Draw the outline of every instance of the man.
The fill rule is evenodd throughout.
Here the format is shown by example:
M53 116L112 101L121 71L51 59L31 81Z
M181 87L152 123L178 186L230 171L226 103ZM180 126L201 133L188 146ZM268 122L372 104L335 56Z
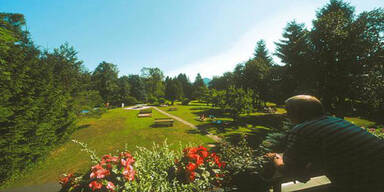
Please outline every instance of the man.
M315 168L323 170L332 183L331 191L384 192L384 160L384 141L374 136L361 128L342 119L330 116L325 116L322 104L317 98L307 95L299 95L287 99L285 103L288 117L295 126L288 132L286 148L283 157L278 154L274 153L267 154L273 161L278 170L284 174L295 176L299 178L308 172L308 169Z

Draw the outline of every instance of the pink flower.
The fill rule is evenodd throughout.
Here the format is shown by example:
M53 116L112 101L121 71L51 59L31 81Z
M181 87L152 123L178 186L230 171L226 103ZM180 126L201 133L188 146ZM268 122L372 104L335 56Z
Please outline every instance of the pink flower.
M115 189L115 185L111 182L109 180L106 188L111 191L114 191Z
M371 132L375 132L375 129L374 128L370 128L369 131Z
M129 181L130 181L134 180L135 172L133 169L133 168L130 164L129 166L125 167L123 171L123 174L125 178Z
M96 177L96 178L101 179L110 174L110 171L106 169L104 169L100 164L96 164L98 165L92 167L92 173L90 174L90 178L92 179Z
M102 184L96 181L92 181L89 185L89 186L92 190L93 191L98 190L96 189L101 189L102 188Z
M121 165L125 167L129 166L130 165L135 162L133 158L129 158L125 159L121 159Z

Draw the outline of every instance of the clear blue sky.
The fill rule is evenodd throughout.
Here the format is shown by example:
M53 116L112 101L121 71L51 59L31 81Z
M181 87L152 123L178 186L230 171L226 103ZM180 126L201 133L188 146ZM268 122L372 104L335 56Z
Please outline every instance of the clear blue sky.
M245 0L120 0L0 0L0 12L22 13L26 17L28 28L35 43L43 48L53 49L66 42L75 47L79 54L79 58L84 61L84 65L92 72L101 61L111 62L119 66L119 75L138 74L142 67L158 67L167 75L176 75L181 72L186 73L193 80L197 72L201 73L203 77L211 77L233 69L236 64L246 60L252 55L256 42L261 38L265 40L271 53L275 47L273 42L278 41L287 22L295 19L299 22L303 22L310 26L317 10L326 4L327 0L273 0L267 1ZM384 7L384 0L348 0L355 7L357 13L379 7ZM274 58L278 64L278 59Z

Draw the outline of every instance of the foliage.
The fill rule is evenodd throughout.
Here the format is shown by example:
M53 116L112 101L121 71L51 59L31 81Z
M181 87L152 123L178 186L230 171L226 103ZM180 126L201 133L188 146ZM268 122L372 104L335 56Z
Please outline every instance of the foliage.
M225 101L219 101L219 107L226 111L230 113L231 117L235 120L237 120L238 119L240 114L246 113L250 113L251 112L253 108L252 101L252 92L250 91L247 92L240 88L236 88L232 86L227 90L225 91L225 95L222 99Z
M130 92L131 96L132 96L138 101L142 102L146 102L147 100L147 94L145 90L145 86L144 79L142 78L138 75L129 75L128 78L129 83L131 87Z
M64 175L60 180L62 187L61 191L155 191L184 191L188 192L204 190L212 188L212 181L216 186L222 169L225 165L215 153L211 153L205 148L201 146L197 148L186 148L184 157L180 152L176 152L170 149L166 141L161 145L153 144L152 148L137 147L137 151L132 155L126 152L121 153L117 156L105 155L99 160L95 155L94 151L89 149L87 145L80 142L74 141L82 146L83 150L90 154L91 158L97 164L84 174L72 173ZM183 162L192 160L199 165L193 169L195 174L194 178L185 183L185 175L181 172L187 166L186 170L191 169L190 162L184 166ZM182 159L175 164L175 159L181 159ZM196 153L191 152L196 149Z
M180 99L183 95L183 87L180 81L179 82L177 78L171 78L167 77L165 80L165 98L166 98L172 102L172 106L173 105L175 100Z
M367 131L379 138L383 140L384 140L384 127L380 128L368 128Z
M264 152L259 149L253 149L249 147L245 136L242 136L241 139L237 145L231 144L224 141L219 143L219 149L222 160L226 162L226 173L228 174L226 178L229 179L229 184L232 188L236 188L240 191L262 191L268 189L268 185L260 179L260 175L270 177L270 175L266 175L265 173L269 174L274 172L269 170L265 172L267 167L269 166L270 161L264 157ZM249 184L252 183L252 185Z
M114 64L103 61L96 68L92 75L92 80L94 83L96 91L97 90L98 90L105 103L110 102L112 101L113 97L117 91L118 90L118 86L117 82L118 78L118 70L116 65Z
M194 183L199 186L200 190L212 188L212 186L220 186L223 181L224 173L223 169L225 168L226 163L220 160L220 157L216 153L212 153L208 151L205 147L201 146L197 147L189 147L184 149L183 152L184 154L182 158L176 161L176 165L177 169L176 172L177 176L181 182L186 183Z
M164 96L164 90L165 88L163 80L164 80L164 75L162 71L158 68L149 68L145 67L141 69L141 76L144 80L145 84L145 88L147 92L148 95L154 97L158 98L162 96Z
M8 14L0 13L0 60L1 64L0 69L0 142L0 183L15 174L21 171L28 165L33 163L46 154L55 145L63 141L75 130L74 123L75 117L71 91L73 87L65 90L67 83L56 79L65 79L67 73L57 72L58 63L53 63L46 58L46 54L42 54L29 38L28 32L24 30L25 28L25 21L23 15L19 14ZM63 66L81 66L81 62L75 60L66 60ZM83 71L73 71L75 76ZM80 69L75 67L76 70Z
M204 94L207 89L207 88L200 74L198 73L193 84L193 92L192 94L194 99L196 99L200 100Z
M121 152L118 156L104 155L101 159L96 162L98 163L89 170L86 174L82 175L76 173L74 174L67 174L59 180L63 188L59 191L71 191L75 192L79 191L121 191L127 188L129 189L130 182L132 182L135 178L136 171L134 170L134 166L135 160L131 154L127 152ZM90 151L87 146L81 143L85 151ZM95 160L96 157L91 152L91 158Z
M180 73L177 77L177 81L180 82L182 87L183 93L182 95L187 98L191 100L193 98L192 94L193 90L192 84L186 75L187 74Z
M187 98L183 98L181 104L184 105L188 105L191 101L191 100Z

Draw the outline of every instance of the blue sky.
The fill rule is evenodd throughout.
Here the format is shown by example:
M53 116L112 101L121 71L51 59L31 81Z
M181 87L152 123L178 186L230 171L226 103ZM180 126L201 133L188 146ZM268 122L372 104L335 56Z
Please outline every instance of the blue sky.
M274 42L278 41L287 22L294 20L305 23L309 28L317 10L326 4L328 0L271 0L267 1L249 0L131 0L0 0L0 12L11 12L24 14L27 21L27 27L30 32L35 43L45 49L52 49L66 42L75 47L79 54L79 58L84 61L84 65L92 72L101 61L105 61L117 64L121 75L138 74L142 67L158 67L167 75L173 76L179 73L186 73L192 81L199 71L203 77L211 77L233 69L236 64L245 61L251 57L256 43L260 39L264 39L271 53L275 50ZM358 13L380 7L384 7L384 0L348 0ZM278 59L274 58L278 64Z

